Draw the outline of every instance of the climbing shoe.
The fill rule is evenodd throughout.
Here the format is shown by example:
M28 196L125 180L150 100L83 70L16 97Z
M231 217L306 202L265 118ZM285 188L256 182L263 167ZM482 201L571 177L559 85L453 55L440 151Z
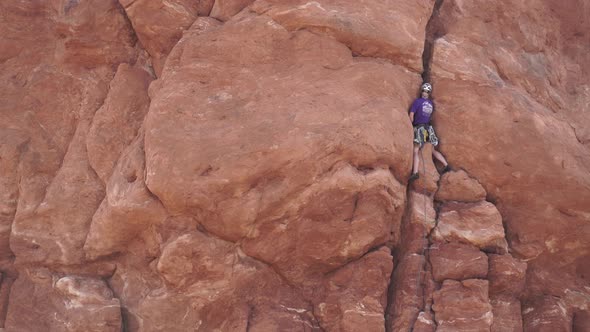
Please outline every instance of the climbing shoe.
M412 176L410 176L408 181L411 182L419 178L419 173L417 172L412 174L410 175Z
M440 174L443 174L447 172L451 171L450 165L447 164L442 170L442 173Z

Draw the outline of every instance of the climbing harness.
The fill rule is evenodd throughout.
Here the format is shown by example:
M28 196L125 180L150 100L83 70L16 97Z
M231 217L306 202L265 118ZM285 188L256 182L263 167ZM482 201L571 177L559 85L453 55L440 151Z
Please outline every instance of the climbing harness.
M434 146L437 146L439 142L433 127L429 124L420 124L414 126L414 143L419 144L421 148L426 142L430 143Z

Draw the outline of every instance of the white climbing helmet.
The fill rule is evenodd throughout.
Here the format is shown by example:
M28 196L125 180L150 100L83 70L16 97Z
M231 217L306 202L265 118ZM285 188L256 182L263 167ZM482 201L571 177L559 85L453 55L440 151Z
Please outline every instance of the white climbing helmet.
M432 92L432 87L430 83L423 83L421 87L421 90L430 93Z

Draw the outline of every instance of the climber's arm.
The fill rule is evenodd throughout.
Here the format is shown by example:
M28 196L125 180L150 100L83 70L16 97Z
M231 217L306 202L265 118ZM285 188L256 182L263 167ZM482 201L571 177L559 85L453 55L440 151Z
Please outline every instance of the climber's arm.
M409 117L412 124L413 124L416 110L416 101L414 101L410 107L409 113Z

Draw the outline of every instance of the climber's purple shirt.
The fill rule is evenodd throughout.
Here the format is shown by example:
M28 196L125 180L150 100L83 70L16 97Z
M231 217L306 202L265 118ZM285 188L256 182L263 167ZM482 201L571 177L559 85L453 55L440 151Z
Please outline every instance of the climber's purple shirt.
M413 103L410 110L411 113L415 113L413 123L413 125L426 124L430 123L430 117L434 109L434 105L430 99L422 98L417 98Z

